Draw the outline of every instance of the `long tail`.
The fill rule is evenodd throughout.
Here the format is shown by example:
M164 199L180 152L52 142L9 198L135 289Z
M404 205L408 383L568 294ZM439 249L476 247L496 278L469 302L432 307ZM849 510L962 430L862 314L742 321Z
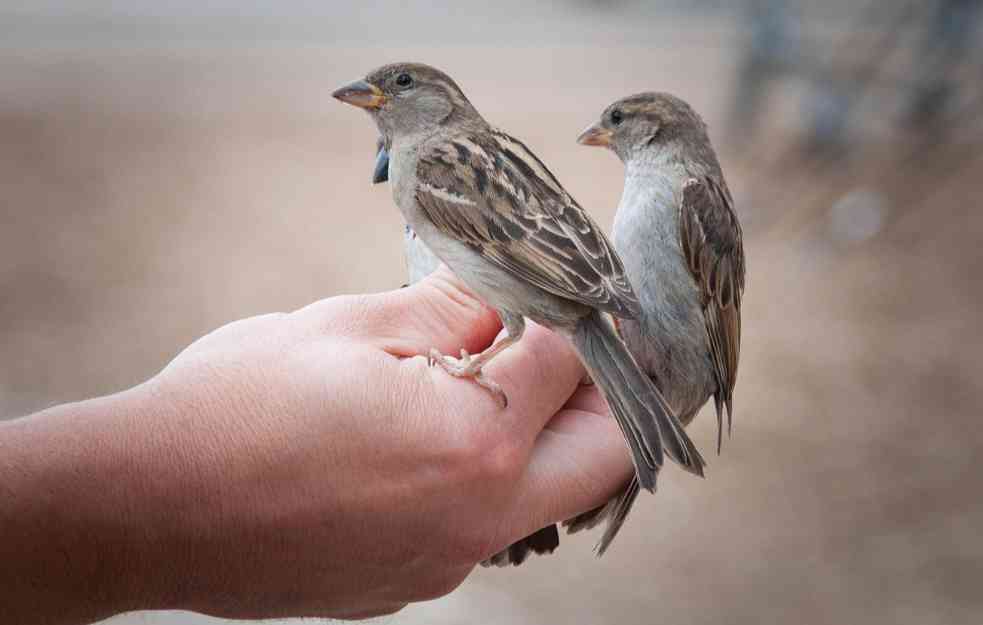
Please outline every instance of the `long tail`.
M609 321L596 311L580 320L572 336L572 341L593 380L602 390L631 450L639 486L654 492L657 474L663 463L663 452L689 472L702 476L705 462L674 414L671 408L649 377L643 373Z
M606 504L564 522L569 534L590 528L607 519L607 526L596 548L598 556L603 554L619 531L642 487L654 491L657 474L663 463L663 448L668 456L689 471L702 476L704 464L703 459L654 383L642 372L611 324L599 313L595 312L581 320L572 336L573 343L593 380L602 390L631 450L636 471L626 489ZM521 540L483 562L484 566L518 565L524 561L530 552L551 553L559 541L556 525L551 525Z

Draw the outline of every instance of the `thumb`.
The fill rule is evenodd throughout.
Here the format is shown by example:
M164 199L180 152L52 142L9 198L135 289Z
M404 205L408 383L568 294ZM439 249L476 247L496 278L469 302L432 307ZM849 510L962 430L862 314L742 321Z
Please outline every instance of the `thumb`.
M426 355L434 347L444 353L455 354L462 348L475 353L490 345L502 327L497 313L481 301L443 264L439 269L414 285L405 288L369 296L363 321L368 339L382 349L397 356Z

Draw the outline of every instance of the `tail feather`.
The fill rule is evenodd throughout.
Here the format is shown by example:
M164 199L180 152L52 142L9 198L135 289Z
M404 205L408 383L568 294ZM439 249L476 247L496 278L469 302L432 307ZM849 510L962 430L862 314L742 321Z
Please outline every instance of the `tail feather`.
M550 554L559 546L559 534L556 524L551 524L516 542L481 563L485 567L495 566L502 567L510 565L518 566L523 563L531 551L539 555Z
M566 520L561 524L565 527L568 534L572 534L592 529L605 519L605 514L610 504L610 500L604 504Z
M715 393L714 398L717 423L718 428L717 445L717 454L721 454L722 442L723 420L723 404L719 395Z
M732 420L733 402L732 395L719 390L714 393L714 398L717 420L718 429L717 446L717 453L720 454L722 445L723 419L724 410L726 409L727 419L727 427L728 437L732 436Z
M651 491L655 488L657 474L663 463L663 451L685 469L698 475L703 476L704 460L686 433L669 405L651 380L643 373L609 321L596 311L580 321L573 335L573 342L594 382L601 388L631 450L639 485Z
M640 491L638 480L633 477L628 485L621 495L608 504L609 511L604 516L609 520L602 535L595 548L598 557L603 555L621 528Z
M569 534L594 528L602 522L607 521L605 529L599 541L595 546L595 551L598 557L604 554L620 530L640 491L638 479L634 475L623 491L603 505L565 521L563 525Z
M654 492L658 472L663 463L665 454L689 471L702 476L704 461L668 404L652 381L642 372L610 322L599 311L581 319L571 338L592 379L601 389L631 451L636 473L621 494L606 504L564 522L568 534L592 528L604 521L608 521L604 532L596 547L597 556L603 555L621 528L642 487ZM483 566L504 566L521 564L531 553L543 554L550 553L560 544L557 526L550 525L517 542L483 562Z

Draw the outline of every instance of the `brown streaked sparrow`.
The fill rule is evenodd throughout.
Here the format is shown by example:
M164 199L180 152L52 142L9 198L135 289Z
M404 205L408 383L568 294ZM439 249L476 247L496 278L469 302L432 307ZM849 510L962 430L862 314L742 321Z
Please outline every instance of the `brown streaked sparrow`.
M604 111L599 121L581 133L578 143L611 148L626 165L625 186L615 219L612 239L640 299L641 316L619 322L619 330L639 365L648 373L684 425L689 423L711 395L715 401L718 423L718 454L721 442L723 410L726 406L729 431L740 346L741 321L740 309L745 279L745 261L741 231L731 197L702 119L682 100L666 93L642 93L615 102ZM624 492L608 504L565 523L571 532L590 527L607 518L608 524L597 548L602 554L619 530L639 490L637 481L633 479Z
M335 98L366 110L376 123L389 151L389 176L396 203L410 227L445 264L499 315L508 335L480 354L456 359L431 351L432 360L454 376L473 378L507 404L503 389L483 375L482 366L521 337L527 317L568 337L592 378L604 394L631 451L638 484L653 491L664 453L689 471L702 475L704 461L650 378L641 371L605 314L631 319L639 314L639 304L620 259L593 219L569 195L541 161L516 139L491 127L475 109L450 76L423 64L400 63L384 66L333 93ZM509 549L492 562L504 564L515 560Z

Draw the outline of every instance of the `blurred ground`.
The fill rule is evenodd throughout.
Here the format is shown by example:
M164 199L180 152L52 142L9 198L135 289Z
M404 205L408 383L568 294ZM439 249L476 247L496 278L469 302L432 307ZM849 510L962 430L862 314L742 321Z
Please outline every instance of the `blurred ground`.
M983 388L978 376L981 241L979 127L942 144L875 130L859 152L830 164L796 149L795 109L779 97L766 129L752 138L725 123L738 61L739 21L718 14L690 13L643 21L621 2L608 13L575 1L551 30L549 9L530 9L506 48L475 22L444 15L454 34L421 46L437 26L409 35L387 22L392 45L368 33L384 11L371 3L368 18L343 7L333 34L253 44L247 35L216 45L208 27L193 31L194 41L171 42L184 28L169 21L157 39L143 22L91 20L110 34L34 39L53 23L69 34L77 20L51 21L14 2L0 13L22 20L24 31L6 25L0 65L0 418L20 416L48 405L122 389L150 377L192 340L227 321L262 312L292 309L333 294L394 288L403 282L400 218L386 188L369 185L375 131L366 118L330 100L332 88L383 62L407 58L433 63L453 74L486 117L524 139L600 222L609 223L621 189L621 166L614 157L575 146L574 138L612 99L653 87L682 95L707 117L745 225L749 272L734 433L702 482L672 470L660 481L659 495L642 501L609 554L597 561L590 553L593 537L565 538L558 553L512 570L479 570L455 594L386 619L398 624L649 623L980 623L983 601L976 587L983 576L983 479L974 463L983 448L979 419ZM119 616L112 625L217 623L188 613ZM697 445L712 449L716 424L708 412L692 427ZM487 17L488 30L509 23Z

